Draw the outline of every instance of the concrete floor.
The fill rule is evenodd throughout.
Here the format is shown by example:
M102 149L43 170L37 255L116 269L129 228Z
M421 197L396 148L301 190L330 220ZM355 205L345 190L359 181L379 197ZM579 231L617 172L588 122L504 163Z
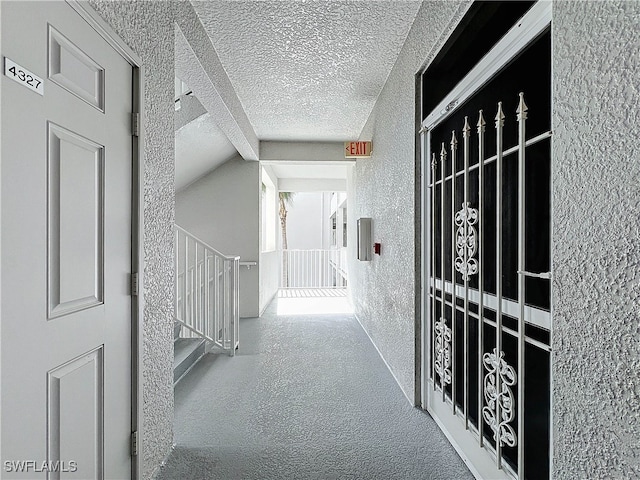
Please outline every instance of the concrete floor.
M243 319L240 325L240 347L235 357L207 355L178 385L175 394L175 449L158 474L158 480L223 479L365 479L369 480L452 479L472 479L471 474L429 415L411 406L356 319L350 314L298 315L277 315L277 298L261 318Z

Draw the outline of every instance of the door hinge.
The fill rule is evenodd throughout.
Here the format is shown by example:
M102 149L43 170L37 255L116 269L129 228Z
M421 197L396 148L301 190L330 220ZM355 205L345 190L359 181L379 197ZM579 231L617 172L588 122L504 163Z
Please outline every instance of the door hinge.
M139 274L137 273L132 273L131 276L131 295L134 296L138 296L139 294Z
M132 135L136 137L140 136L140 113L132 113Z
M131 433L130 442L130 446L131 456L137 456L138 454L138 431L134 431Z

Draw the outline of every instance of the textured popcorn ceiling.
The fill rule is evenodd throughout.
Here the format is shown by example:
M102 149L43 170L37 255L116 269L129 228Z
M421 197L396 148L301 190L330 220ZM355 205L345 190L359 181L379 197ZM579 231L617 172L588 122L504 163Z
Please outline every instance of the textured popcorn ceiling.
M403 44L420 4L416 1L362 1L293 0L289 1L192 1L259 139L263 140L314 141L340 141L357 138L370 113Z

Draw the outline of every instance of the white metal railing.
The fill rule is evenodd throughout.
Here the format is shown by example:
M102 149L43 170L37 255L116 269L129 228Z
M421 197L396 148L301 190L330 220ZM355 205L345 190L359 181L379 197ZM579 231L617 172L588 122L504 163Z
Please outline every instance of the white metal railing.
M176 303L175 312L176 319L182 327L181 337L200 337L210 342L210 347L218 347L233 356L238 345L239 335L239 269L240 257L224 255L180 227L176 225L175 230Z
M347 284L346 261L345 255L341 249L321 249L299 250L288 249L280 251L282 274L280 278L280 288L345 288Z

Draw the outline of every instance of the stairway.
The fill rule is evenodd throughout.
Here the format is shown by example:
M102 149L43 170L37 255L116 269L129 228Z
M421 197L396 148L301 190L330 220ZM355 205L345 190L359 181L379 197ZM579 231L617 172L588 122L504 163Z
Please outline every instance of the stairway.
M181 327L180 323L174 321L174 386L179 382L198 361L202 358L205 353L205 340L200 338L180 338Z

